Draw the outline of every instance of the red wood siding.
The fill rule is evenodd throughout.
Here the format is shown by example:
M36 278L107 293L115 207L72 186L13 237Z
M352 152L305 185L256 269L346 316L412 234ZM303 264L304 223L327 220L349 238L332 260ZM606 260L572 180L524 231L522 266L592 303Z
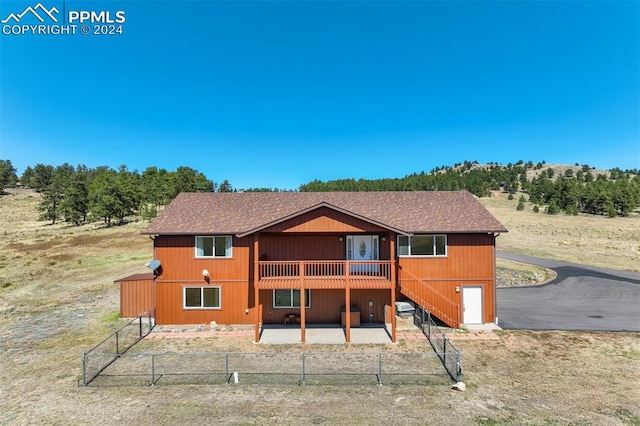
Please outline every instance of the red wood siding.
M208 283L200 281L186 282L157 282L156 286L157 298L157 312L156 320L157 324L207 324L214 320L219 324L250 324L254 323L253 311L249 305L249 282L213 282ZM195 286L220 286L221 309L184 309L183 304L183 288ZM246 309L250 309L249 313L245 313Z
M211 258L203 259L195 257L195 236L157 236L155 240L155 258L161 261L162 267L161 274L156 280L156 324L205 324L214 321L220 324L248 324L253 323L252 309L248 315L244 311L253 307L249 305L249 294L253 295L253 289L248 285L253 272L249 266L253 258L252 237L240 238L233 237L232 258ZM183 286L221 286L221 309L183 309ZM205 269L210 272L210 279L206 280L201 273Z
M120 317L126 318L135 317L152 309L154 305L153 300L153 279L139 279L137 280L125 280L119 281L120 287Z
M232 258L195 258L195 236L158 236L155 240L155 258L162 262L162 273L158 279L162 281L183 280L198 282L204 282L202 270L206 269L210 272L212 280L242 280L247 281L249 277L249 269L252 239L248 237L240 239L233 236Z
M339 324L341 320L341 307L345 305L345 290L311 290L311 307L306 309L306 322L310 324L320 324L324 323ZM369 323L369 313L373 313L372 323L383 323L385 319L384 314L384 306L390 304L390 290L351 290L351 305L358 305L361 311L360 318L361 323ZM260 290L260 302L263 306L263 324L282 324L285 315L291 313L300 313L300 308L273 308L273 290ZM374 302L370 312L368 305L369 300Z
M201 324L215 321L220 324L250 324L255 322L253 284L254 258L264 255L268 261L302 260L341 260L346 258L346 234L364 232L379 235L380 258L387 261L390 257L390 241L395 242L395 236L368 223L328 209L320 209L268 228L270 232L258 234L258 256L254 257L253 235L243 238L233 237L233 258L195 259L195 236L156 236L154 257L162 262L162 271L156 282L156 319L158 324ZM416 293L434 288L453 302L461 305L461 292L456 292L456 287L475 284L484 286L484 322L493 322L495 318L494 261L494 237L490 234L449 234L447 257L399 257L398 267L422 280L423 289L416 285L412 290ZM306 311L308 323L339 323L339 309L344 303L344 290L328 290L312 290L312 308ZM183 310L182 289L185 285L194 286L216 285L221 287L222 310ZM390 290L359 290L351 289L351 303L360 305L362 312L361 323L368 322L368 301L374 296L374 322L382 322L384 318L382 305L391 303ZM264 323L281 323L285 309L273 309L272 290L261 290L259 294ZM210 281L206 281L202 274L204 268L211 273ZM329 228L332 233L318 233L322 226ZM406 298L402 294L397 293L398 299ZM283 234L270 233L281 229Z
M295 217L267 228L262 232L290 233L292 232L297 233L301 232L308 233L372 233L387 232L387 230L376 225L334 210L326 207L322 207Z
M398 262L403 271L421 280L421 283L413 282L401 284L406 288L405 295L415 294L436 304L438 308L444 311L449 308L449 304L444 302L438 303L438 298L433 296L434 290L459 306L458 319L462 320L462 298L461 285L478 285L483 286L483 321L489 323L494 322L496 313L494 283L494 236L489 234L449 234L448 239L447 257L400 257Z
M291 260L346 260L346 235L338 234L265 234L260 236L259 244L262 260L278 261ZM379 254L380 260L389 260L390 256L389 243L390 238L396 238L383 233L379 237ZM387 240L382 242L382 236Z
M421 278L444 278L448 279L459 278L491 278L493 274L493 236L485 234L449 234L448 238L447 257L399 257L399 266L405 268L415 275Z

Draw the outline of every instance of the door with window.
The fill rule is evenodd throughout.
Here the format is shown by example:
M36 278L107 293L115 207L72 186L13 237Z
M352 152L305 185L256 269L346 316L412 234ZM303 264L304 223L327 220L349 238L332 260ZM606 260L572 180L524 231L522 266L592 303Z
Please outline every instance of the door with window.
M358 261L372 261L379 260L379 254L378 235L351 235L347 237L347 248L346 252L347 256L347 260ZM350 273L374 273L378 271L378 264L359 263L355 263L350 265Z

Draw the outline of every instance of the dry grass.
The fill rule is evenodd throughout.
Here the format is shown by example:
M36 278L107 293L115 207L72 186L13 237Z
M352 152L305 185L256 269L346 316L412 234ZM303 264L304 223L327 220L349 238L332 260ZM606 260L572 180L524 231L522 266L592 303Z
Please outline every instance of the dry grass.
M629 217L610 218L601 216L581 215L547 215L541 212L535 214L528 202L524 211L516 211L519 195L518 193L513 200L507 200L507 194L495 192L492 197L479 199L481 203L497 218L505 225L509 232L501 234L496 241L498 250L506 251L616 269L640 272L640 215L634 214Z
M138 234L145 224L135 223L115 228L51 226L35 220L38 196L28 191L12 191L11 195L0 197L0 420L0 424L212 424L390 424L640 424L640 384L634 378L640 370L640 335L628 333L544 332L506 331L487 334L458 331L451 334L462 352L467 392L452 391L448 385L418 386L233 386L174 385L151 388L134 386L79 388L81 350L91 347L119 325L113 314L118 308L118 292L113 280L126 274L146 271L143 263L152 257L150 240ZM499 237L499 249L554 256L568 260L600 264L589 250L569 250L557 241L574 241L560 235L568 229L579 229L582 241L589 244L611 235L602 250L609 256L621 255L620 267L633 270L638 259L638 219L577 218L560 216L550 217L515 211L515 203L497 197L483 202L512 231ZM206 339L145 342L149 349L226 351L287 350L291 348L254 345L247 338L223 337ZM392 350L428 350L424 341L407 339L400 332L400 341ZM344 346L304 348L310 350L351 350ZM635 252L620 248L635 238Z

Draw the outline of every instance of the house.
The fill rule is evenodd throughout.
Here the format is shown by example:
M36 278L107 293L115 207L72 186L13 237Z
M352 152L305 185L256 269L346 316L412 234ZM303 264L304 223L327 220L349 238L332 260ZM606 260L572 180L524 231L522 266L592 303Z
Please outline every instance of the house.
M157 324L201 324L213 321L222 324L255 324L255 340L259 342L261 325L299 323L303 343L307 324L342 324L348 343L351 328L370 323L391 324L392 342L396 340L394 307L396 301L410 301L425 308L450 326L457 327L462 323L490 323L495 321L495 236L507 230L467 191L434 191L430 192L377 192L181 193L142 231L152 239L154 252L153 274L146 284L150 290ZM130 289L130 297L139 298Z

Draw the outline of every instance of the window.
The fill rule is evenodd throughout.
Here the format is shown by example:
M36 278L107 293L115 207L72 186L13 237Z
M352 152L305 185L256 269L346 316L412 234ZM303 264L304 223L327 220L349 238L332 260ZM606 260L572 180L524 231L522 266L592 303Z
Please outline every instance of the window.
M398 256L447 256L447 235L416 235L414 236L398 236Z
M228 258L232 257L232 236L196 236L196 257L219 257Z
M221 299L220 295L221 291L220 287L184 287L184 309L203 309L207 308L214 309L221 309Z
M300 290L292 289L277 289L273 291L273 299L275 308L300 308ZM305 292L305 307L310 309L310 290L306 289Z

